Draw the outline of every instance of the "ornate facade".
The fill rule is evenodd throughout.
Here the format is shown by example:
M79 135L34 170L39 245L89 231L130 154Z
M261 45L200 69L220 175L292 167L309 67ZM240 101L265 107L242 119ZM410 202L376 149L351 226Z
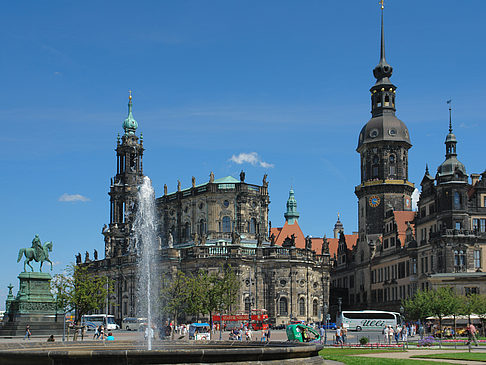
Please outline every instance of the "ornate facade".
M371 90L372 118L360 132L357 150L361 158L361 184L356 187L355 193L358 198L359 237L355 245L348 247L344 233L340 238L331 278L331 296L336 305L336 297L342 297L344 308L377 308L399 310L402 300L411 296L419 289L426 290L441 285L454 286L458 292L464 294L486 290L486 273L482 273L486 255L486 174L472 174L470 182L464 165L458 160L456 150L457 140L452 131L451 116L449 122L449 133L446 138L446 159L438 168L435 178L429 174L428 167L421 183L422 190L418 204L418 212L412 211L411 197L415 186L408 181L408 149L412 146L407 126L395 116L396 106L395 102L396 88L389 80L393 69L385 60L383 17L382 10L381 29L381 50L380 61L372 72L377 80Z
M268 217L269 205L268 182L265 174L261 185L247 183L242 170L239 180L230 176L218 179L211 173L208 180L198 185L194 176L190 187L183 189L179 180L175 192L169 193L165 184L163 196L156 199L159 233L157 241L161 272L173 274L180 270L187 273L193 273L201 269L209 272L221 270L222 265L231 265L236 271L240 281L240 289L233 313L248 313L250 309L267 309L271 323L286 324L291 320L322 321L324 304L328 302L329 274L329 253L322 240L318 250L309 245L301 247L290 241L283 247L270 238ZM122 318L137 315L136 254L133 233L133 223L137 205L136 190L143 177L143 138L136 136L137 123L132 114L132 102L130 96L128 118L123 122L124 135L116 141L117 172L110 185L110 222L102 230L105 240L105 258L90 260L88 253L83 264L79 253L76 258L77 264L88 265L93 273L106 275L115 281L115 292L111 298L108 312L115 315L117 321L121 322ZM288 200L291 207L288 219L296 221L296 202Z

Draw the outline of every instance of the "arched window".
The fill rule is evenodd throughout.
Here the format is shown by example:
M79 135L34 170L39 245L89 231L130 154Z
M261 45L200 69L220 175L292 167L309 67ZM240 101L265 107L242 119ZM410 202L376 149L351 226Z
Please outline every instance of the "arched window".
M184 226L183 233L183 238L186 239L190 239L191 235L191 226L189 222L186 222Z
M245 312L250 313L251 309L251 300L249 296L248 295L245 299Z
M313 316L316 317L317 317L318 313L318 301L319 300L315 299L313 301Z
M461 209L461 198L460 193L456 191L455 193L454 191L454 209Z
M306 305L305 307L305 301L303 297L302 296L299 300L299 314L300 316L304 316L305 314Z
M198 224L198 234L201 236L205 234L206 232L206 221L204 219L200 219L199 223Z
M227 232L225 233L231 232L231 220L229 216L224 216L222 219L222 232Z
M386 95L385 97L385 101L384 106L389 106L390 104L390 99L389 95Z
M250 222L249 223L249 227L248 232L251 234L255 234L256 232L256 220L255 218L251 218Z
M288 314L288 305L287 298L283 297L281 297L279 303L279 314L282 316L287 316Z
M378 178L379 172L379 160L378 156L374 155L372 161L372 178Z

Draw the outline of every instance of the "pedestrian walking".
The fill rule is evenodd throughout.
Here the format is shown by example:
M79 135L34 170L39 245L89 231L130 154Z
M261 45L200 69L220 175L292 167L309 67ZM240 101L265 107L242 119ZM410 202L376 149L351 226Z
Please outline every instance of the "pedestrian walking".
M477 331L475 327L472 323L469 323L467 327L468 333L468 346L471 342L471 340L473 340L475 344L475 346L478 346L477 338L476 337L476 333Z
M321 339L321 344L325 343L324 342L325 334L325 330L324 325L322 325L319 330Z
M267 341L268 343L270 340L271 335L271 331L269 327L267 331L267 337L266 335Z
M342 333L341 326L338 326L337 330L336 328L336 344L342 344L342 340L341 337Z
M25 341L26 337L29 341L30 339L31 333L30 329L30 325L27 325L26 328L24 339Z

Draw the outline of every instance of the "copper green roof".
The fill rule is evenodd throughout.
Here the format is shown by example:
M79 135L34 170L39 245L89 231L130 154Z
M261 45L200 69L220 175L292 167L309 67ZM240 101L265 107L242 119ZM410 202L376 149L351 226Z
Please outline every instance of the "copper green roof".
M132 114L132 97L130 92L128 107L128 115L126 119L125 119L123 123L123 127L125 131L126 134L134 134L137 128L138 128L138 124L136 120L134 118Z

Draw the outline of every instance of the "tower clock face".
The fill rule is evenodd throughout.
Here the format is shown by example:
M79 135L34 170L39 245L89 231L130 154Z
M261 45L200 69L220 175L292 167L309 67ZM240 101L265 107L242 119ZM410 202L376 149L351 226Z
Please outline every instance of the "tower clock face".
M377 207L380 203L380 197L375 195L369 198L369 205L372 207Z

